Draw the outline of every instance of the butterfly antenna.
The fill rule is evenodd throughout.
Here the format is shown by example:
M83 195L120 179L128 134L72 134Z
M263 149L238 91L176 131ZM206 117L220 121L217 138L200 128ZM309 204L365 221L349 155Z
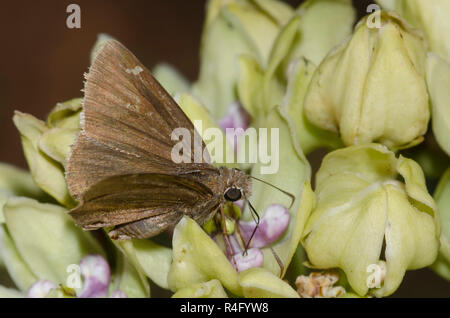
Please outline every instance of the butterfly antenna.
M289 209L291 208L295 200L296 199L294 195L284 190L283 190L276 186L270 183L258 178L251 176L249 177L253 179L254 179L272 187L278 190L291 198L291 203L289 207Z
M220 212L222 232L225 243L227 254L232 261L235 266L235 268L237 268L237 264L235 259L233 256L233 250L227 234L226 227L226 218L225 213L223 207L221 207Z

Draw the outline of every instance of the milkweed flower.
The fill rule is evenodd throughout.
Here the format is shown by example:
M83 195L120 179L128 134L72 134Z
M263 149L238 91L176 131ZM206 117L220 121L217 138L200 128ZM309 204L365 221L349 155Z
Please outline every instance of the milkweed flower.
M380 297L392 294L400 285L406 270L422 268L431 265L436 258L439 246L439 217L435 202L427 190L423 173L419 165L415 162L400 155L398 158L384 146L377 144L360 145L333 151L326 156L316 176L316 190L317 204L308 219L302 241L312 267L323 269L341 268L345 273L350 285L357 294L364 296L369 293ZM377 275L379 284L372 285L372 275Z
M361 20L357 25L352 36L330 52L317 69L313 77L304 101L304 110L308 119L315 125L323 129L338 133L346 146L377 142L385 145L393 149L408 148L421 142L426 131L430 117L429 100L425 78L425 66L427 47L421 33L413 29L402 20L385 12L376 12ZM370 24L374 15L380 15L379 26Z

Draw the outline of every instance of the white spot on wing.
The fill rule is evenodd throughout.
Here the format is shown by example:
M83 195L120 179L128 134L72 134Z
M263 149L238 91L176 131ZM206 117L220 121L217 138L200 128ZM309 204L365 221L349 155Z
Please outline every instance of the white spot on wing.
M137 66L133 69L126 69L125 71L129 74L137 75L143 71L142 67L138 66Z

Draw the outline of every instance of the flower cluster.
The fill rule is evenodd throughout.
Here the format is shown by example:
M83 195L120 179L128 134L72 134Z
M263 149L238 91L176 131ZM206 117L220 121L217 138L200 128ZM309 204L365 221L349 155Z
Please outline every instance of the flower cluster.
M247 205L239 202L225 206L226 219L214 218L201 225L185 215L170 234L157 239L113 241L103 231L83 232L66 213L77 204L68 191L65 176L66 161L80 128L81 97L58 104L44 121L17 111L13 119L20 134L29 172L0 163L0 268L4 267L15 286L0 286L0 297L150 297L150 281L180 297L383 297L395 293L407 271L430 266L439 275L450 281L450 54L450 9L448 0L378 0L383 11L376 11L356 22L356 14L350 0L307 0L296 9L278 0L208 0L201 45L201 60L198 80L191 84L169 65L160 63L153 70L153 74L173 97L193 123L201 121L200 136L208 128L277 128L279 133L279 170L276 174L262 175L260 168L264 163L247 164L228 162L226 166L238 168L265 182L253 182L251 201L261 218L258 223ZM242 149L244 133L229 140L224 136L224 156ZM313 171L306 157L318 148L328 151L317 171ZM74 265L80 267L83 284L76 288L69 287L70 268ZM101 34L91 53L91 59L110 36ZM266 182L295 196L293 203L284 192L269 187Z

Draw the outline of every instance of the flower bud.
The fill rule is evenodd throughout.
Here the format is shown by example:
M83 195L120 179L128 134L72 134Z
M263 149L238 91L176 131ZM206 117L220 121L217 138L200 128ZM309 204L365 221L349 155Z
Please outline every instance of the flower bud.
M380 25L375 27L370 23L372 16L366 17L359 22L352 37L329 53L315 72L305 98L304 110L308 119L316 126L334 132L339 132L345 145L355 145L376 142L382 143L393 149L406 148L421 142L426 131L430 116L428 95L425 80L426 46L421 34L407 26L403 21L387 13L374 12L380 15Z
M398 287L402 280L406 270L426 267L433 263L436 258L439 245L439 220L434 199L428 194L423 173L419 165L412 160L401 156L398 158L384 146L377 144L360 145L333 151L326 156L316 176L316 186L317 204L307 222L302 241L310 262L314 267L323 269L340 268L344 271L353 290L361 296L366 295L369 291L377 296L386 296L392 294Z

